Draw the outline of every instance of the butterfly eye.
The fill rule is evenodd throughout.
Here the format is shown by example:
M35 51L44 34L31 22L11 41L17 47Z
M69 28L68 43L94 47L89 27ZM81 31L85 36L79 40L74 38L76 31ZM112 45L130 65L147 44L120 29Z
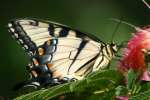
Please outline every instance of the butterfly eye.
M112 47L115 47L116 46L115 42L113 42L109 45Z
M113 41L110 45L113 51L116 52L118 51L117 45L116 45Z

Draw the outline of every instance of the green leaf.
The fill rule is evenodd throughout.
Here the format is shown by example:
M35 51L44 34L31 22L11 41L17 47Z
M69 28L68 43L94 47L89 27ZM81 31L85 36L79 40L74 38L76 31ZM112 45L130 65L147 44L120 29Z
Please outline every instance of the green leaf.
M87 100L102 100L101 97L102 99L101 95L98 94L94 94L90 96L89 97Z
M69 86L70 83L66 83L64 84L58 85L50 88L48 89L44 89L36 91L33 92L19 97L15 98L15 100L27 100L28 99L29 100L42 99L46 98L44 99L50 99L57 96L67 93L71 92L70 91Z
M91 79L93 80L86 79L72 83L70 86L70 90L73 92L85 91L87 88L94 88L91 90L90 91L94 90L92 91L96 90L103 89L110 87L111 86L112 88L115 83L114 81L108 79L100 78L98 79Z
M127 78L127 88L130 89L131 89L133 85L134 85L137 78L137 76L135 72L131 69L131 70L128 71Z
M116 93L115 91L116 96L118 96L127 95L128 93L128 89L124 86L118 86L116 89Z
M58 86L55 86L55 88L52 88L48 89L44 92L39 95L39 98L43 100L48 100L58 96L61 95L72 92L70 90L70 84L72 83L64 83L66 84L62 84Z
M83 91L87 86L87 80L85 79L82 80L74 82L70 85L70 89L72 92L79 91Z
M122 82L124 77L119 71L115 70L100 70L102 71L97 71L92 73L88 75L87 76L88 79L92 79L101 78L106 78L112 80L116 82L116 84L118 84Z
M150 90L146 91L145 91L136 95L130 97L130 100L150 100Z
M114 89L110 89L109 91L103 92L102 94L98 94L100 95L100 100L114 100L115 94L115 88L112 88ZM98 99L94 99L92 100L96 100Z
M61 95L65 95L66 94L75 92L77 93L85 91L91 92L96 91L97 91L98 89L99 93L104 92L106 92L106 88L108 93L109 89L115 88L115 85L117 85L122 82L122 78L123 78L121 74L118 72L114 70L103 70L105 71L101 71L95 72L87 77L86 77L82 80L74 81L76 82L67 83L51 87L51 88L40 90L24 95L17 98L14 100L26 100L27 98L31 100L39 99L46 100L53 99L51 98L57 97Z
M37 90L39 91L35 91L25 95L23 95L14 99L15 100L34 100L32 99L37 98L35 97L44 91L46 90Z
M140 92L141 90L143 92L144 91L148 91L146 90L150 89L150 82L142 81L141 88Z
M135 94L139 93L139 92L141 89L141 85L139 84L134 84L132 87L131 94Z

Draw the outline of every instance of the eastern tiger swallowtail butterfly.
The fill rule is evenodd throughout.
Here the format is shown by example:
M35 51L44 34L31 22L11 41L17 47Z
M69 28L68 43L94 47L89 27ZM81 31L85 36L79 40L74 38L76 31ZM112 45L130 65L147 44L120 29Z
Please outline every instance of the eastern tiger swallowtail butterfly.
M106 67L110 62L114 55L117 51L117 47L115 43L112 43L108 44L103 42L96 37L89 34L86 34L79 31L71 28L67 26L52 22L35 19L30 19L26 18L28 19L17 19L12 21L8 24L9 30L12 34L12 35L22 46L27 52L31 58L31 62L27 67L32 77L32 78L24 83L24 85L33 86L44 86L49 85L58 84L74 80L79 80L81 79L89 73L97 70L106 68Z

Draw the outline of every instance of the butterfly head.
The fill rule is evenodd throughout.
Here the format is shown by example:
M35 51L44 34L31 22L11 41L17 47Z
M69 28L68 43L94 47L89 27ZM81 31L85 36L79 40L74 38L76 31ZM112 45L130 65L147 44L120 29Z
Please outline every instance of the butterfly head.
M116 43L114 42L113 41L110 45L111 48L114 53L116 53L118 51L118 47Z

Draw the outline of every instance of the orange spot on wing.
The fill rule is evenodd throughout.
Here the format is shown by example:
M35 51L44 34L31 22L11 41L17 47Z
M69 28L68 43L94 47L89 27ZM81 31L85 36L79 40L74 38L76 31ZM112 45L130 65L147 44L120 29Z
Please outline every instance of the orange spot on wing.
M38 63L37 59L33 58L33 62L35 65L39 65L39 61Z
M31 71L32 75L35 77L37 77L39 75L35 72L37 71L32 70L34 71Z
M42 48L38 48L38 51L39 55L43 55L44 53L44 49Z
M50 63L49 63L47 65L49 69L54 65Z
M62 78L62 74L58 71L54 71L53 73L53 77L55 77Z
M51 41L49 39L47 42L47 45L50 45L51 43Z

